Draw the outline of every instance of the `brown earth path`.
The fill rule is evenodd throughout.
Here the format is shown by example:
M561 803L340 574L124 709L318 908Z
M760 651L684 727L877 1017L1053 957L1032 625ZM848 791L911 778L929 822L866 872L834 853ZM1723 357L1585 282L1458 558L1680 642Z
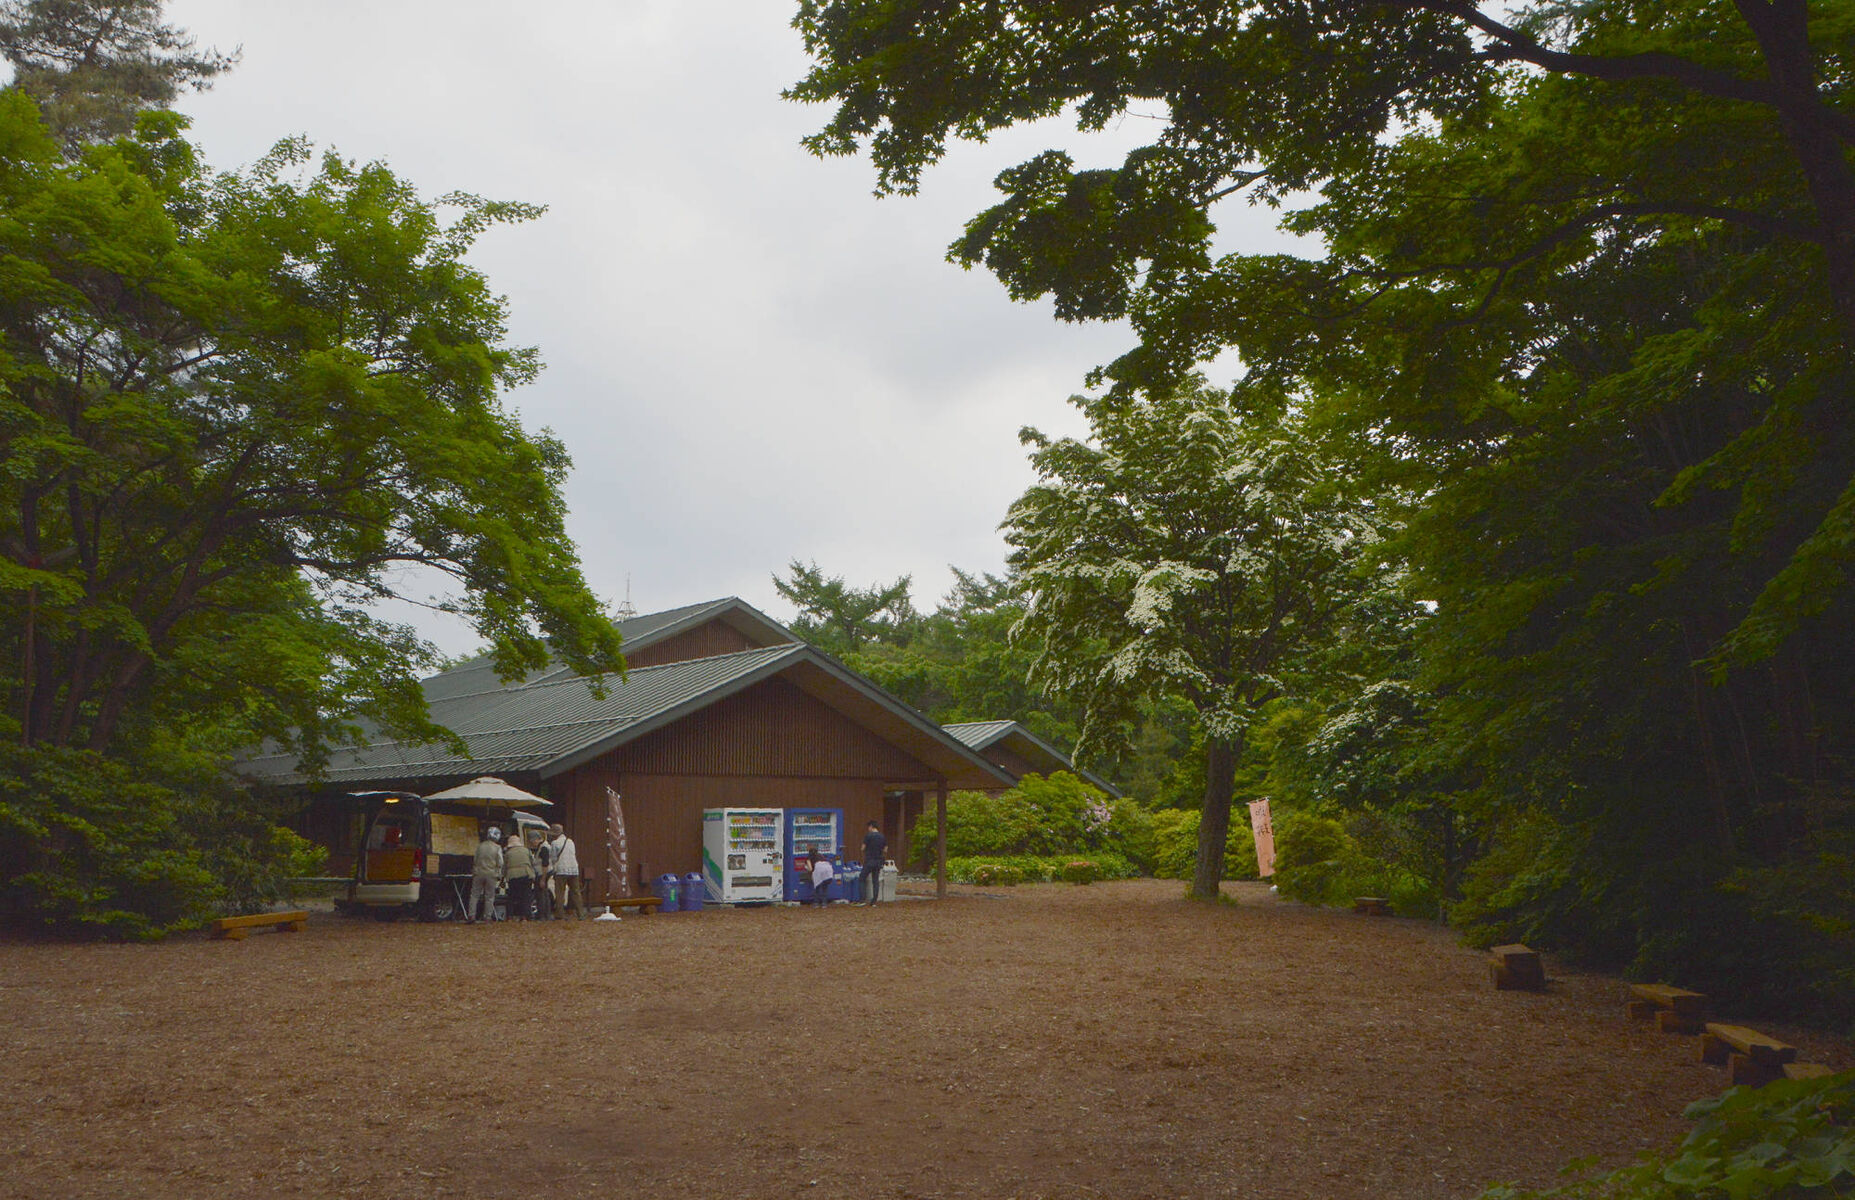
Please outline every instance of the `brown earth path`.
M668 1194L692 1197L1096 1197L1411 1198L1472 1196L1489 1180L1548 1183L1565 1160L1590 1153L1615 1161L1683 1134L1682 1107L1725 1086L1721 1074L1694 1061L1693 1041L1625 1022L1616 980L1557 969L1548 995L1493 992L1481 958L1432 925L1281 904L1259 885L1232 885L1233 906L1187 904L1176 882L1136 881L1080 888L1053 885L868 909L769 909L528 926L385 925L318 914L304 934L261 933L236 944L188 937L157 946L0 945L9 1084L0 1095L0 1197L515 1196L534 1198ZM1804 1038L1809 1055L1847 1067L1846 1046Z

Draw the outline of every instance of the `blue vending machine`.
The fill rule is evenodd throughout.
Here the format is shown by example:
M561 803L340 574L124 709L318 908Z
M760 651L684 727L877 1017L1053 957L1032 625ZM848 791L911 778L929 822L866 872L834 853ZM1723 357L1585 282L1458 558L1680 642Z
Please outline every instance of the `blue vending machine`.
M803 902L812 899L810 872L813 851L823 852L841 869L843 854L844 814L842 809L804 808L787 808L785 812L785 899Z

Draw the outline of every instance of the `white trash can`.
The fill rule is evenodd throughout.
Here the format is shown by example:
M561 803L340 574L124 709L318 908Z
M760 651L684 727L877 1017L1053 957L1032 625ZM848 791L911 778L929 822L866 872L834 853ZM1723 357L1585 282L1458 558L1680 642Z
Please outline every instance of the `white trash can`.
M882 902L895 902L900 872L895 862L891 860L886 861L880 872L878 898Z

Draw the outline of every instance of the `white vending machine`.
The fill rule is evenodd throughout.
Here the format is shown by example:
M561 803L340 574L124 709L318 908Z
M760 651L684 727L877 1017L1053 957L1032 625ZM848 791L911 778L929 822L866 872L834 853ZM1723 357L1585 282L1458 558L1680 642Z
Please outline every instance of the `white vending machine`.
M783 899L783 810L774 808L724 808L704 810L703 865L708 902L733 904L774 903Z

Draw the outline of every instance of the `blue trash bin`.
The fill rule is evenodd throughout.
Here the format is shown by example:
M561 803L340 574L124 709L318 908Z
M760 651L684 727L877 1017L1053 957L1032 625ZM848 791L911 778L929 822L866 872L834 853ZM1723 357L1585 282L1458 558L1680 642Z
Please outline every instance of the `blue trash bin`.
M687 912L698 912L703 910L706 892L706 886L703 875L699 872L691 872L683 877L679 901L681 910Z
M658 877L653 889L654 893L661 901L660 911L664 913L673 913L679 911L679 877L674 874L663 874Z
M861 900L861 883L862 867L859 862L844 862L842 866L839 885L841 897L854 903Z

